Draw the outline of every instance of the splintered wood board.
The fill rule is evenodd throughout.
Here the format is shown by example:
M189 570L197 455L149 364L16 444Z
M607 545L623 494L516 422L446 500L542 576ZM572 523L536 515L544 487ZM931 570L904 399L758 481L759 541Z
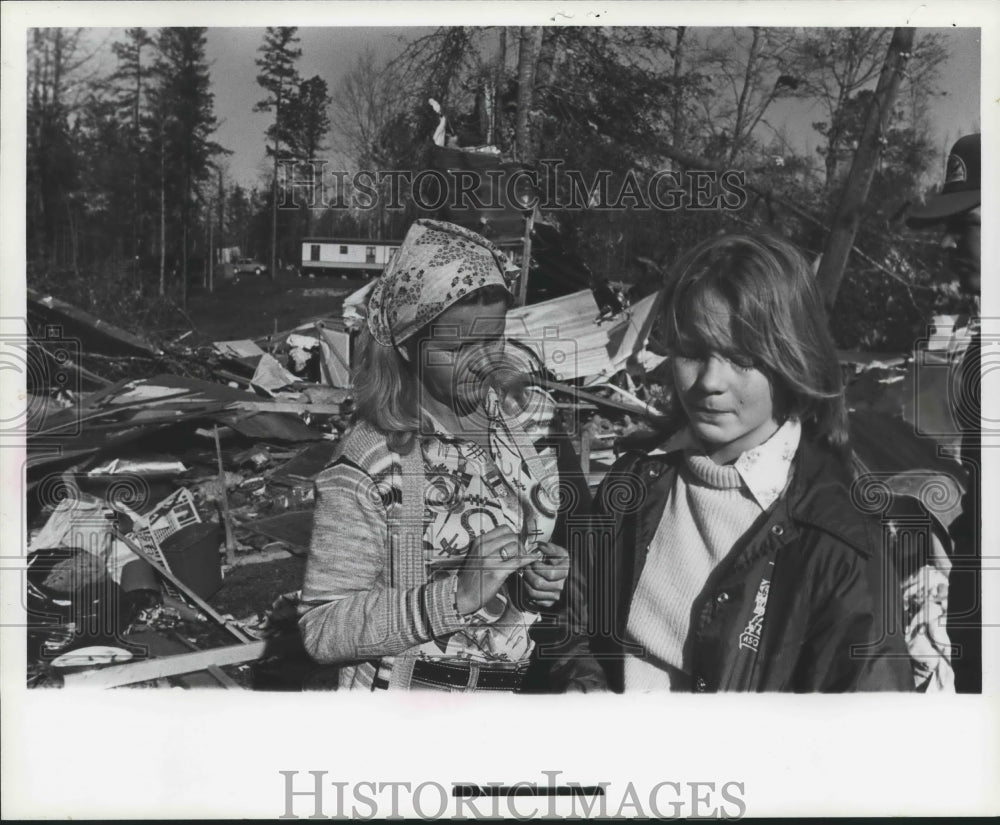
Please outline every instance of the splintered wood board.
M253 642L191 653L117 665L64 675L65 687L88 687L105 689L194 672L212 667L241 664L261 658L265 650L266 641L259 640Z

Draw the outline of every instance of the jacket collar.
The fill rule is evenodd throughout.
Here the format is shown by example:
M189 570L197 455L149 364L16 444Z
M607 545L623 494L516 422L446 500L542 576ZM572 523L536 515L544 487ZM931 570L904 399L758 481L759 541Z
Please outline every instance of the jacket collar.
M870 540L864 512L851 498L852 477L846 463L828 448L803 434L791 470L792 475L782 507L792 521L810 526L832 535L866 556L870 553ZM645 458L654 465L661 462L661 469L654 473L660 477L664 464L675 468L679 466L683 453L678 450L652 449ZM673 437L665 443L660 438L660 448L675 444Z
M795 521L806 524L835 536L862 554L869 555L871 551L868 520L864 511L852 498L851 489L853 481L847 464L828 448L812 440L803 439L795 464L787 498L789 516Z

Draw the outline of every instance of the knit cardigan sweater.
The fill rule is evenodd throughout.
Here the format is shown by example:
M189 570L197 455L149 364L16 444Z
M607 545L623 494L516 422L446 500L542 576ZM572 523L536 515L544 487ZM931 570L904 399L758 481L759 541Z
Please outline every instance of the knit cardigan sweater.
M423 551L423 467L420 448L416 446L404 457L388 450L384 436L365 423L359 423L345 440L336 464L317 478L314 528L302 591L299 623L306 649L319 663L341 663L339 687L371 689L379 677L391 688L409 686L419 644L459 631L468 621L456 611L456 578L427 582ZM402 474L402 501L383 500L383 494L391 474Z

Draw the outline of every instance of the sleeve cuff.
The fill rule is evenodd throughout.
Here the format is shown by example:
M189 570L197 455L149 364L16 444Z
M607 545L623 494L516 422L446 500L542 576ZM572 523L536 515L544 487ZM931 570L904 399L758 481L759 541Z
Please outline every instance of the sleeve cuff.
M424 602L426 609L426 620L432 638L438 638L449 635L468 626L471 617L464 617L458 613L456 600L457 584L457 576L453 575L444 580L433 582L425 585L424 596Z

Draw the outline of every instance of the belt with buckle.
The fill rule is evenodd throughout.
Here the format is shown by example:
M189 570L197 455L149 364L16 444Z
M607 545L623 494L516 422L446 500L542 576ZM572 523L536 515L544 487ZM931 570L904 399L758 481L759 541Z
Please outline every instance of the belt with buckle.
M420 659L413 664L412 681L429 685L456 690L483 690L514 691L520 686L526 668L523 666L515 668L500 668L466 662L442 662Z

